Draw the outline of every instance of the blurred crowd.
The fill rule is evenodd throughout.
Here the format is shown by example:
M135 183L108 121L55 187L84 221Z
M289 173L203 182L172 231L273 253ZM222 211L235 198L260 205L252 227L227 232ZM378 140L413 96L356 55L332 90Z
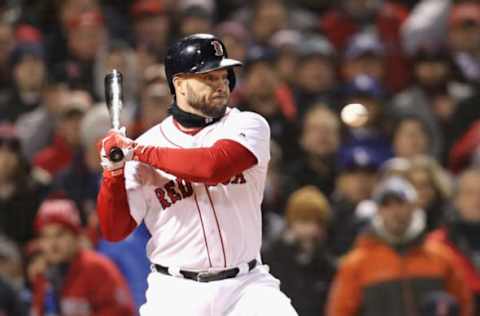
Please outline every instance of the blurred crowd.
M162 62L169 43L191 33L213 33L223 40L230 56L245 63L237 72L237 87L231 97L231 106L259 113L271 124L272 154L263 205L263 258L301 316L320 315L336 316L365 315L369 316L480 315L480 90L480 1L440 0L101 0L0 0L0 316L138 315L137 309L145 300L146 278L151 268L144 252L149 235L143 224L126 240L112 244L100 236L95 207L101 172L96 143L108 132L111 123L104 102L104 75L113 68L123 72L124 96L123 124L133 139L165 118L172 101ZM348 104L363 104L363 114L346 121Z

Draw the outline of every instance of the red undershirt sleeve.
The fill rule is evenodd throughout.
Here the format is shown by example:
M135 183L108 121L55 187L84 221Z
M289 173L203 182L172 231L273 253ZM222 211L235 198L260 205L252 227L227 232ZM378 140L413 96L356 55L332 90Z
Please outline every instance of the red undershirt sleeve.
M233 140L219 140L213 146L206 148L165 148L150 146L138 146L135 153L138 160L185 180L202 183L215 184L223 182L251 167L257 163L257 158L244 146ZM136 228L137 224L130 212L127 194L125 187L125 178L121 176L112 177L104 176L102 181L97 199L97 210L102 234L104 238L110 241L118 241L124 239Z
M103 236L106 240L113 241L119 241L125 238L137 227L137 223L131 215L125 186L125 179L123 175L114 177L108 176L104 176L102 180L99 193L97 197L97 213L99 218L100 228Z
M216 142L213 146L205 148L164 148L152 146L138 146L135 151L136 159L147 164L183 179L194 182L214 184L223 182L251 167L257 163L257 158L247 148L235 141L223 139Z

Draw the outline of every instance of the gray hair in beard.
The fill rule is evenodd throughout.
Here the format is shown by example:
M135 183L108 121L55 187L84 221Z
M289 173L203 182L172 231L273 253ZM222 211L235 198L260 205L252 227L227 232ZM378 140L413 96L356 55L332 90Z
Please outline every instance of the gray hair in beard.
M187 81L186 89L187 87L187 101L190 106L198 111L208 117L215 118L220 117L224 115L227 107L227 102L220 107L216 107L209 104L205 96L199 96L190 85Z

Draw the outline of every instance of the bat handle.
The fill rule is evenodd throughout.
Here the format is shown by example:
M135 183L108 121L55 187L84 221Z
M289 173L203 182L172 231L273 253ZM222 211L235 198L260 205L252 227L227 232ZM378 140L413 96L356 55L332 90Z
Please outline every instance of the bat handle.
M124 155L122 149L118 147L112 147L109 153L109 157L110 161L115 162L119 162L124 159Z

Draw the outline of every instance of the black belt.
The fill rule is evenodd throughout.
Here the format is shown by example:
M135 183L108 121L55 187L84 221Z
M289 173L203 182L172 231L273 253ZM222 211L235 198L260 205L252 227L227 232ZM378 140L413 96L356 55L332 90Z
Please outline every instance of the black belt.
M210 271L200 272L180 270L179 272L184 278L189 279L200 282L205 282L216 281L236 277L241 270L237 267L229 269L218 271ZM157 264L153 264L157 272L169 275L176 276L169 272L169 268ZM256 259L254 259L248 262L248 272L254 269L258 263Z

